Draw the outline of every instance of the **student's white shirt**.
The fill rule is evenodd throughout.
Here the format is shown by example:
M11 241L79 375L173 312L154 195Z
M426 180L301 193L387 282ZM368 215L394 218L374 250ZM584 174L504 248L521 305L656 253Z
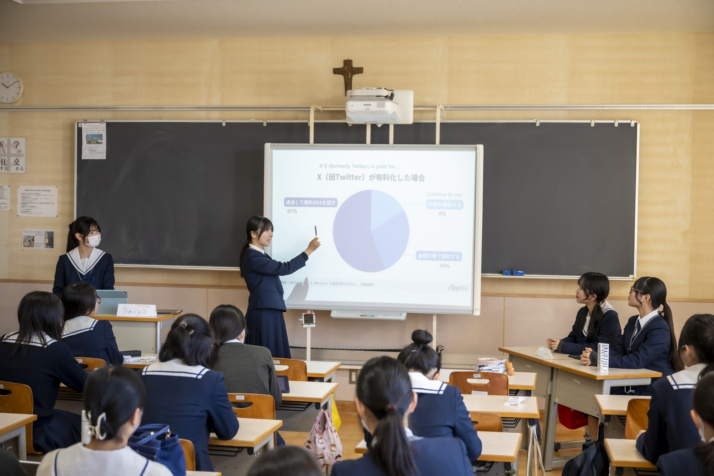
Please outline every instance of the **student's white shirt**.
M259 252L263 254L265 254L265 250L255 245L251 244L249 244L249 248L250 248Z
M642 317L638 318L640 324L640 328L643 329L647 324L650 320L659 314L659 310L655 310L650 313Z
M97 248L92 248L89 258L81 258L78 246L67 253L73 266L82 274L85 274L93 268L99 260L105 253L105 252Z
M92 450L86 447L81 442L67 448L53 451L47 454L43 459L37 471L37 476L93 476L97 475L110 476L127 476L131 475L154 476L172 476L171 472L164 466L159 463L148 460L132 450L129 446L114 451L102 451Z

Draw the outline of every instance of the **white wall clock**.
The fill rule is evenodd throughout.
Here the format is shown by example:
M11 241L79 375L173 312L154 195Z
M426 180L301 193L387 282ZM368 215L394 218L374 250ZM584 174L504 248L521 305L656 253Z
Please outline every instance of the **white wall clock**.
M18 76L10 72L0 73L0 103L5 104L10 104L19 100L22 96L24 88L22 81Z

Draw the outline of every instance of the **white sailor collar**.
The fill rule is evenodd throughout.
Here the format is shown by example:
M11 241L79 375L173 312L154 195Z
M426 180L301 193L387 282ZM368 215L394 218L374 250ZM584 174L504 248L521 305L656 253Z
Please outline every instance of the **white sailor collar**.
M265 251L265 250L251 243L250 245L249 243L249 248L259 252L263 254L267 253Z
M697 383L699 375L706 365L705 363L698 363L668 376L667 378L669 382L674 390L686 389L688 388L693 389Z
M440 395L445 392L447 384L438 380L430 380L420 372L409 372L409 376L411 381L413 391L417 393L428 394L435 394Z
M76 335L93 330L96 325L97 325L98 321L88 316L79 316L65 321L62 337L68 337Z
M142 375L149 376L167 376L200 379L210 370L202 366L190 366L186 365L179 359L173 359L166 362L158 362L145 367L142 372Z
M21 341L21 344L33 346L38 347L46 347L58 341L48 336L46 333L43 333L45 344L43 345L41 340L37 334L32 335L29 341ZM17 331L6 335L2 338L2 342L9 343L13 343L17 342L19 331Z
M76 247L68 252L67 255L71 263L76 270L83 275L89 273L94 268L105 252L97 248L93 248L88 259L87 259L85 268L82 265L82 260L79 253L79 247Z

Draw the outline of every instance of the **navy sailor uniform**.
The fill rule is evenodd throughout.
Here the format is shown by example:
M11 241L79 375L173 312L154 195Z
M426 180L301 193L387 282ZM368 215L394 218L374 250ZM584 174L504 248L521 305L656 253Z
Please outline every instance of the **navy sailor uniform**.
M409 429L405 428L408 439L412 447L415 462L419 476L460 476L473 475L473 468L467 457L466 449L462 440L457 438L425 438L414 436ZM379 467L373 458L373 451L369 448L367 453L361 458L353 460L344 460L333 465L331 476L388 476L386 472Z
M88 316L79 316L65 321L62 337L62 341L68 345L76 357L90 357L103 359L109 365L119 365L123 363L123 357L118 348L110 321L97 320Z
M576 316L575 322L569 335L562 339L559 343L556 351L568 354L575 354L580 355L586 347L596 350L599 343L606 343L612 346L616 344L621 333L621 328L619 318L617 313L607 301L603 301L601 305L603 312L601 319L594 333L588 334L587 322L588 310L587 306L582 307L578 312ZM584 330L579 333L577 331L579 326Z
M247 326L246 333L246 343L266 347L270 350L273 357L291 358L291 354L283 314L286 308L283 296L283 288L279 276L289 275L305 266L308 256L304 251L288 262L280 262L272 259L268 254L249 247L246 251L241 264L241 272L250 293L248 307L246 315Z
M457 387L451 386L437 380L430 380L420 372L409 372L413 390L419 395L416 408L409 418L410 427L417 436L433 438L438 437L456 437L463 441L470 461L475 462L481 454L482 446L476 430L471 421L470 415L465 406L462 395Z
M702 461L692 448L678 450L664 455L659 458L657 463L658 475L663 476L678 476L682 475L691 476L711 476Z
M113 290L115 282L114 269L114 263L111 255L94 247L89 257L86 262L86 268L83 267L78 248L74 248L73 250L59 257L56 267L53 289L53 293L61 298L62 293L65 287L76 282L84 281L89 283L99 290Z
M692 395L700 373L704 368L706 364L697 364L661 379L652 385L652 396L648 413L648 428L645 433L639 436L636 443L638 451L649 461L655 464L660 456L673 451L697 446L701 441L698 430L690 416L690 411L692 407Z
M57 448L64 448L80 441L80 416L69 412L54 409L60 382L73 389L81 392L88 374L78 364L68 346L45 335L45 346L36 335L24 346L27 352L23 355L23 345L13 353L18 332L5 335L0 338L0 380L28 385L32 389L33 397L33 413L39 417L33 424L33 445L37 451L47 452Z
M213 471L213 466L208 453L209 432L215 432L218 438L224 440L233 438L238 430L238 420L229 402L222 372L212 371L202 366L186 366L178 358L167 362L161 362L150 365L142 370L142 379L146 388L146 401L142 420L144 424L157 423L168 424L173 432L182 438L191 440L194 445L197 471Z

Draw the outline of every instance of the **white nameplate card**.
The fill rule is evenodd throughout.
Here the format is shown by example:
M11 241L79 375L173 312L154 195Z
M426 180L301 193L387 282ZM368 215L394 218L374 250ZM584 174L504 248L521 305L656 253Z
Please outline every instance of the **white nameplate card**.
M118 304L117 315L119 317L157 317L157 310L156 305L140 304Z
M605 373L609 371L609 344L605 343L598 343L598 365L600 372Z

